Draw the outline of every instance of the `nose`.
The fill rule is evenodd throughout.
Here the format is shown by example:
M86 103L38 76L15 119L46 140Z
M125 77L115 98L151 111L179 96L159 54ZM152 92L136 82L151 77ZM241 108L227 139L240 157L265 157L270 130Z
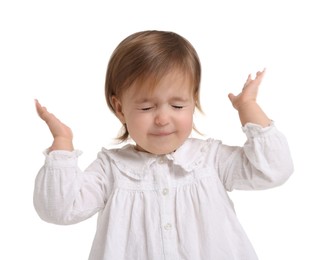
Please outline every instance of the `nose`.
M156 125L160 126L164 126L168 124L169 122L169 116L166 110L167 109L158 109L156 112L155 118L154 120Z

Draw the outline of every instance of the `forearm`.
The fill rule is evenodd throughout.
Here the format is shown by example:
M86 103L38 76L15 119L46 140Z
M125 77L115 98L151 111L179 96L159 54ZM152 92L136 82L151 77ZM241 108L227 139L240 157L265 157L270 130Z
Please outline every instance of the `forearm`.
M39 216L44 220L51 223L60 224L69 224L78 222L78 219L75 213L78 211L75 208L78 192L80 188L77 175L78 175L77 162L73 159L73 155L66 152L61 151L61 157L67 157L63 160L59 159L56 152L51 153L47 156L45 165L40 170L35 180L34 195L34 206ZM58 167L60 163L62 167Z
M260 125L263 127L269 126L271 122L271 121L265 113L257 103L258 102L253 101L249 101L239 107L238 110L239 115L242 126L243 126L247 123L252 123Z
M293 163L287 141L284 135L276 128L272 121L270 126L264 127L254 124L246 124L242 129L248 138L242 149L236 146L230 146L221 144L219 150L217 160L220 177L224 184L227 190L231 191L235 189L240 190L257 190L270 188L278 186L282 184L289 178L293 171Z
M81 153L77 150L72 152L64 151L54 151L50 153L46 153L46 158L44 166L40 170L35 180L34 195L34 206L39 216L45 221L58 224L71 224L79 222L91 216L104 206L104 202L106 197L106 185L105 172L101 170L100 162L92 165L91 171L82 172L78 166L78 157Z

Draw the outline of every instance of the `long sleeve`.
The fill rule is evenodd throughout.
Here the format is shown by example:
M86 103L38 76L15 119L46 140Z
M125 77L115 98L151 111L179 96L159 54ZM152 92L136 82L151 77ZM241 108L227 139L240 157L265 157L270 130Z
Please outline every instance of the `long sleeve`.
M273 122L270 126L264 128L254 124L248 123L242 128L248 138L243 147L239 147L220 145L216 160L219 171L220 178L224 184L227 190L240 189L240 190L259 189L266 189L281 185L289 178L293 171L293 164L288 144L284 135L278 131Z
M108 184L110 183L105 172L105 168L102 158L98 158L84 173L80 170L77 164L78 157L81 153L77 151L70 152L66 151L54 151L49 154L45 153L46 158L44 166L40 170L35 180L34 195L34 206L39 216L45 221L57 224L74 224L90 217L103 208L107 199L107 194L111 188Z

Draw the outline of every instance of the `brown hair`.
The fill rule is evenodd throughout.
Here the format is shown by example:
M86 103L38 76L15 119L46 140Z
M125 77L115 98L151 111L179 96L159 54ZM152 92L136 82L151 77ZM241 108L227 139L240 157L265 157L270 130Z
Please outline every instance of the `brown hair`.
M201 75L201 67L198 55L191 43L181 36L173 32L151 30L139 32L133 34L124 39L117 47L112 54L107 69L105 87L105 94L107 103L112 112L115 113L111 100L113 96L120 98L124 91L135 83L142 82L149 80L153 83L152 87L156 86L163 76L170 72L173 69L178 69L190 77L192 83L195 102L195 106L201 111L199 95ZM122 134L117 138L121 141L125 141L128 138L129 134L125 125Z

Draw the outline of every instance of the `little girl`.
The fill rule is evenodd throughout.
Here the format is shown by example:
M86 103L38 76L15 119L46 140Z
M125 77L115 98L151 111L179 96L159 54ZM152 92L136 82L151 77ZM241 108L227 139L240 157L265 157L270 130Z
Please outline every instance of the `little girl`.
M250 75L239 95L229 94L229 98L239 115L247 140L243 147L225 145L214 139L205 140L189 138L194 127L193 116L195 109L201 109L199 98L201 69L197 53L188 41L176 33L160 31L142 31L129 36L120 43L111 56L107 70L105 90L107 104L123 125L123 131L119 137L122 142L132 138L135 144L127 143L121 148L100 151L96 160L84 171L79 170L77 163L80 152L73 148L72 131L36 100L36 108L39 115L47 124L54 138L52 145L46 152L46 162L35 179L34 206L40 217L47 222L65 225L80 222L98 213L97 229L89 258L95 260L206 260L257 259L256 254L237 218L227 192L234 189L245 190L265 189L280 185L286 181L293 171L293 164L286 140L256 102L258 88L265 72L258 72L253 80Z

